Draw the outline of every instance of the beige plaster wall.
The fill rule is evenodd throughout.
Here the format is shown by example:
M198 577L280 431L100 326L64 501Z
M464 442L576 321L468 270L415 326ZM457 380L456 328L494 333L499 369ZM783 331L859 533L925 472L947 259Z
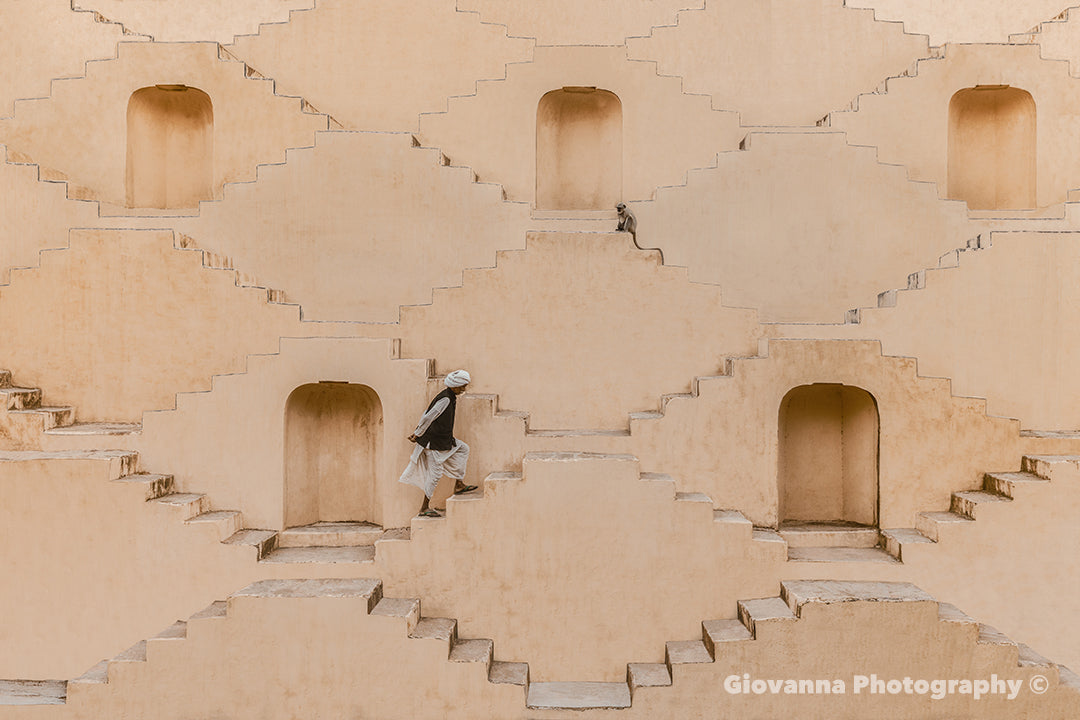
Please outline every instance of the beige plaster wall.
M659 73L683 78L685 92L710 94L714 107L738 111L743 125L812 125L833 109L845 106L856 94L873 90L883 79L902 73L916 60L929 52L926 37L906 34L899 23L874 22L873 12L849 8L843 0L772 0L752 3L708 2L703 8L679 13L677 24L655 29L648 37L627 39L629 58L656 62Z
M189 0L183 3L163 2L159 0L84 0L84 6L90 7L111 19L121 22L128 28L153 37L158 42L198 41L211 40L225 44L231 43L236 35L258 32L260 23L288 23L291 10L306 10L314 6L316 0L231 0L225 3L208 0Z
M230 50L266 76L275 78L279 92L301 95L349 129L378 130L410 130L416 127L417 113L443 111L447 97L473 93L477 80L503 78L506 63L529 61L533 41L508 37L504 26L481 23L476 14L457 11L454 0L426 0L404 4L391 0L358 3L351 0L318 0L316 11L294 14L290 23L263 27L257 36L239 38Z
M10 284L0 288L0 323L5 329L3 362L25 386L45 388L51 403L74 405L80 421L138 421L144 410L172 407L176 392L207 388L212 374L243 370L247 353L276 351L279 336L300 332L320 334L342 331L334 325L301 324L296 305L268 304L266 288L238 288L236 272L204 268L204 253L176 248L173 231L72 230L69 248L42 253L40 267L12 271Z
M22 164L18 153L8 152L6 148L0 147L0 158L6 157L6 162L0 160L0 212L5 217L19 220L0 223L0 283L7 283L9 268L37 266L40 250L63 247L67 244L67 228L92 226L97 223L96 207L90 203L71 201L66 198L67 187L62 183L39 182L39 169L36 165Z
M390 595L421 596L427 613L456 616L463 637L493 637L499 656L529 661L531 681L624 681L627 662L664 662L665 641L698 635L702 618L734 618L739 597L767 595L774 587L772 578L787 558L783 543L753 541L750 523L714 522L712 503L676 498L673 481L641 477L638 462L630 455L552 454L526 455L521 477L486 479L483 499L449 501L447 522L414 523L411 541L381 543L376 558Z
M222 203L204 204L200 218L173 221L202 245L228 257L238 266L303 305L305 319L396 322L399 305L430 302L432 287L459 285L463 268L493 265L495 249L523 247L528 207L503 202L501 187L475 183L469 169L445 166L437 151L414 148L411 135L349 132L318 133L314 148L289 152L286 165L261 168L257 183L229 185Z
M947 193L949 120L950 101L957 92L980 85L1006 85L1029 92L1035 103L1037 205L1043 207L1063 202L1069 190L1080 185L1080 166L1075 159L1080 153L1080 140L1074 130L1080 110L1080 84L1069 75L1067 62L1041 59L1038 45L950 45L945 49L943 58L920 62L917 76L889 80L886 93L859 96L858 111L836 112L830 116L832 127L847 132L850 143L876 146L880 161L905 165L913 179L937 182L943 196Z
M424 114L420 119L420 133L424 143L439 147L455 161L471 166L482 179L503 183L509 198L535 204L537 161L537 107L544 94L565 87L593 87L616 94L622 104L622 201L649 199L657 186L681 183L688 169L712 164L716 152L734 149L743 136L735 113L712 111L708 98L683 93L679 79L658 77L652 64L627 60L625 47L536 47L531 63L507 65L506 81L478 83L475 95L449 98L447 113Z
M627 428L629 412L656 409L662 392L688 392L691 377L718 373L725 356L753 354L760 332L754 311L725 307L718 286L687 282L685 269L662 267L658 253L638 250L628 233L529 233L526 251L501 252L495 269L466 271L462 287L436 290L431 305L402 308L402 352L408 357L434 357L440 374L465 366L473 375L470 392L498 393L502 407L529 412L532 429L571 428L606 429Z
M1043 57L1049 59L1065 60L1069 62L1070 72L1074 77L1080 76L1080 33L1080 15L1070 3L1070 10L1052 21L1046 22L1034 28L1035 32L1027 36L1021 36L1018 40L1029 40L1038 44Z
M0 117L11 115L16 99L48 96L50 92L50 81L59 78L83 76L86 61L114 57L117 43L123 40L146 39L123 35L123 28L114 23L96 22L92 12L73 12L70 0L38 0L30 2L5 2L0 9L0 65L5 70L0 76Z
M1080 391L1073 370L1076 362L1074 345L1068 341L1070 329L1080 320L1077 276L1080 271L1080 253L1075 232L994 232L990 249L962 253L959 267L927 270L924 289L898 292L895 307L863 308L859 325L777 327L780 333L800 337L812 335L854 338L881 338L884 352L918 357L920 374L951 378L956 393L987 398L991 414L1019 418L1025 429L1074 431L1080 429L1080 409L1073 400Z
M142 484L111 481L124 474L118 459L76 457L47 459L38 454L3 453L0 457L0 511L6 539L0 548L0 561L5 569L5 582L0 585L0 611L13 620L0 626L0 676L7 678L76 678L104 658L112 657L139 641L154 635L179 618L185 618L246 583L269 577L293 577L313 572L327 577L356 575L365 569L357 564L316 564L258 563L254 547L221 544L218 530L211 522L186 526L178 510L163 503L147 502ZM214 509L224 508L212 499Z
M275 355L250 356L244 373L215 377L211 393L186 393L177 396L177 410L145 414L140 450L145 467L173 474L181 487L209 493L220 506L243 511L250 527L283 530L286 509L286 401L298 387L319 382L344 382L369 387L378 397L382 410L382 438L375 443L375 476L367 478L373 504L371 516L351 518L392 527L404 526L420 505L421 492L396 481L408 463L413 445L406 440L433 394L427 380L427 361L393 360L393 344L382 339L310 338L282 338ZM333 449L343 459L362 450L341 440Z
M286 148L312 145L315 131L328 128L326 116L302 112L298 98L275 96L272 81L245 78L243 63L219 60L217 43L180 43L174 44L121 42L116 60L88 64L86 77L53 83L51 97L18 103L14 117L0 122L0 137L9 147L78 186L68 192L75 198L101 200L114 205L125 205L126 195L127 113L130 96L137 90L159 84L181 84L203 90L212 100L214 124L213 181L215 194L220 196L222 183L253 179L257 164L281 162Z
M879 163L872 149L851 147L840 133L754 133L748 137L748 151L720 153L715 167L689 173L685 186L660 189L654 202L635 204L640 246L662 248L666 263L688 267L692 279L720 284L728 303L757 309L765 321L841 322L847 309L872 303L882 289L905 286L908 273L935 263L942 254L963 245L979 231L968 221L963 204L939 201L934 185L908 182L904 169Z
M1055 16L1070 5L1070 0L1027 0L1023 3L1009 0L954 0L944 3L933 0L848 0L849 6L873 8L878 19L903 22L908 32L928 34L933 45L949 43L993 43L1006 42L1010 34L1023 32Z

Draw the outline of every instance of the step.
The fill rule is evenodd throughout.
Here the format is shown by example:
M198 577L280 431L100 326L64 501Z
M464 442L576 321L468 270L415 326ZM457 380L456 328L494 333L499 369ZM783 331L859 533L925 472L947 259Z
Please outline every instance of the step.
M370 611L370 615L375 616L403 618L406 622L407 635L411 635L420 620L420 600L415 598L394 598L382 597Z
M142 662L146 662L146 640L141 640L113 658L110 662L115 663Z
M112 482L136 484L144 485L146 501L158 499L172 493L174 479L172 475L168 475L148 473L136 473L118 478Z
M279 533L278 548L317 547L351 547L372 545L383 533L383 527L367 522L318 522L312 524L289 528Z
M75 411L73 407L67 406L40 406L31 409L13 410L9 410L9 414L14 415L22 415L39 414L44 416L44 431L47 432L58 428L67 426L74 421Z
M935 542L914 528L893 528L880 531L883 548L887 553L903 562L903 546L913 544L931 544Z
M527 708L534 709L570 710L613 709L629 708L631 704L630 689L626 682L535 682L528 685Z
M877 528L831 523L801 523L797 524L785 524L778 530L790 548L824 547L873 548L879 545L879 533Z
M939 531L942 526L955 526L973 522L971 518L949 512L925 512L916 514L916 525L915 529L930 539L936 542L940 540Z
M490 664L493 656L493 641L489 639L458 639L452 646L449 657L450 662L477 662Z
M6 388L11 387L12 379L12 375L10 371L6 370L0 370L0 388Z
M994 504L1012 501L1008 497L983 491L953 492L951 502L951 512L973 519L980 505Z
M243 516L241 512L225 510L226 511L211 511L200 514L185 521L188 524L201 524L206 523L216 526L219 540L223 541L233 536L242 529Z
M1017 488L1046 485L1049 481L1032 473L1024 472L1009 472L1007 473L987 473L984 477L984 486L987 491L1015 499Z
M702 623L703 631L703 642L714 659L717 654L717 646L724 643L745 641L753 639L750 630L739 619L708 620Z
M736 510L721 509L713 511L713 522L742 527L748 530L752 530L752 523L740 512Z
M685 664L713 663L713 658L703 640L694 640L692 641L670 641L666 643L666 663L670 666Z
M0 680L0 706L27 705L62 705L66 703L67 687L67 682L47 680L42 681L32 680Z
M415 639L433 639L451 643L456 639L457 625L455 620L447 618L421 617L408 637Z
M788 549L788 560L792 562L816 562L820 563L843 562L869 562L874 563L897 564L898 559L881 548L851 547L802 547Z
M70 682L80 684L103 684L108 682L108 660L102 660L88 670L82 675Z
M497 684L510 684L524 687L528 685L529 671L527 663L518 663L499 661L492 661L488 677L490 683Z
M278 548L270 552L262 558L260 562L275 563L325 563L329 564L374 562L375 550L373 545L364 546L296 547Z
M98 423L76 423L49 428L46 432L51 435L74 436L117 436L142 433L142 425L138 423L115 423L102 422Z
M793 622L795 619L795 615L785 601L778 597L747 600L742 600L738 602L739 619L749 631L753 637L757 637L759 627L767 624Z
M275 549L278 535L277 531L256 529L242 529L221 542L232 545L245 545L254 547L257 551L257 558L261 559L265 557Z
M629 663L628 668L628 683L632 692L640 687L666 687L672 685L672 679L670 669L666 663Z
M225 617L227 613L227 601L215 601L202 610L192 615L188 621L212 619Z
M38 407L41 402L41 390L36 388L8 387L0 388L0 407L8 411L17 410L33 409Z
M209 511L210 500L205 494L189 493L172 493L154 499L155 502L174 507L178 509L185 520L190 519L198 515Z

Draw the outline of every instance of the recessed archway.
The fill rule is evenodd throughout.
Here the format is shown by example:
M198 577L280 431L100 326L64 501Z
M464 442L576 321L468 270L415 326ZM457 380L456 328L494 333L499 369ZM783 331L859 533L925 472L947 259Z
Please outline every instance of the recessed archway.
M871 526L876 525L878 516L878 447L879 417L875 399L863 389L839 384L815 384L793 388L782 400L779 413L779 516L781 523L848 523Z
M369 521L376 517L376 482L382 438L383 415L380 398L372 388L364 385L332 382L301 385L290 394L285 407L285 527L292 527L321 522Z
M537 111L536 158L536 207L540 209L569 210L610 209L621 200L622 180L622 108L620 99L612 92L591 87L566 87L546 93L540 100Z
M971 209L1024 209L1037 207L1036 184L1036 105L1031 95L1023 90L1007 86L977 86L959 91L952 97L949 108L948 165L948 195L950 199L965 200Z
M137 90L130 98L127 113L127 151L126 172L127 204L131 207L171 209L196 207L200 201L213 199L213 110L210 98L204 91L182 85L158 85Z

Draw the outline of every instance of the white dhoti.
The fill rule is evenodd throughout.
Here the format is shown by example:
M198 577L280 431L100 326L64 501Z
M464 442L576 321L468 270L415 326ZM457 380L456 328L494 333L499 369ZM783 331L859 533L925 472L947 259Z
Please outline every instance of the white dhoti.
M469 452L469 446L461 440L456 440L456 444L452 449L442 451L430 449L417 444L412 453L409 464L399 478L400 482L416 486L423 491L428 498L432 497L439 480L444 474L455 480L464 480Z

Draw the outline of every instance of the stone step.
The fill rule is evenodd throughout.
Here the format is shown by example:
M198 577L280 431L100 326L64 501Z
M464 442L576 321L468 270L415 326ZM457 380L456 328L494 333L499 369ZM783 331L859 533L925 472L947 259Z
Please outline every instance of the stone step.
M413 598L392 598L382 597L370 612L373 616L396 617L405 619L408 636L413 633L420 619L420 600Z
M8 414L17 415L40 415L43 421L44 431L47 432L70 425L74 421L75 415L75 408L67 406L41 406L30 409L14 410L10 410Z
M82 684L102 684L107 683L108 660L103 660L92 667L82 675L71 681L71 683Z
M622 682L536 682L528 684L527 707L531 709L572 710L615 709L629 708L631 704L630 689L629 684Z
M736 510L721 509L713 511L713 516L714 522L743 528L752 531L752 523L740 512Z
M490 683L497 684L509 684L527 687L529 683L529 669L527 663L518 663L499 661L492 661L489 671L488 678Z
M146 662L146 640L141 640L113 658L109 663L138 662Z
M974 519L980 505L993 504L1004 502L1011 502L1010 498L1004 496L983 491L965 491L952 493L950 512L969 518Z
M177 508L185 521L210 510L209 498L205 494L189 493L172 493L156 498L155 502Z
M8 411L17 410L34 409L40 406L42 393L40 389L36 388L5 387L0 389L0 407Z
M839 524L821 523L800 523L782 525L779 532L790 548L823 547L871 548L877 547L879 543L879 533L877 528Z
M490 666L493 656L493 641L489 639L457 639L451 647L449 658L450 662L484 663Z
M456 640L457 632L457 625L455 620L447 618L421 617L408 637L415 639L432 639L446 642L448 646Z
M924 512L916 514L916 522L915 529L933 541L939 541L939 531L942 526L953 526L973 522L971 518L951 512Z
M795 615L785 601L779 597L757 599L738 601L738 610L740 621L749 631L752 637L756 639L760 630L766 626L774 624L781 624L795 621Z
M55 426L45 431L51 435L74 436L114 436L136 434L141 433L142 427L141 423L112 423L103 422L99 423L77 423Z
M6 388L11 387L12 379L12 375L10 371L6 370L0 370L0 388Z
M903 546L910 544L925 544L935 542L914 528L894 528L881 531L882 547L887 553L903 562Z
M278 535L278 548L319 547L340 547L373 545L382 534L384 528L368 522L319 522L308 525L288 528Z
M272 530L250 529L243 529L222 541L226 544L251 546L256 548L257 559L262 559L272 552L276 547L278 533Z
M898 564L898 559L881 548L857 547L798 547L788 549L788 560L792 562L813 562L822 563L845 562L865 562L891 564Z
M672 666L684 664L692 664L711 663L714 659L707 646L703 640L694 640L690 641L670 641L666 643L665 661L668 666Z
M330 564L353 563L374 563L375 549L373 545L362 546L298 547L278 548L273 550L261 558L261 562L272 563L323 563Z
M188 524L201 524L206 523L216 526L219 540L224 541L233 536L242 529L243 516L239 511L211 511L200 514L185 521Z
M147 501L158 499L172 493L174 482L173 475L168 475L148 473L136 473L118 478L111 482L128 483L134 485L144 485L145 497Z
M1049 481L1032 473L1026 472L1011 472L1007 473L987 473L984 477L984 488L989 492L1015 499L1015 494L1019 488L1045 485Z
M627 672L628 682L632 694L638 687L666 687L672 684L671 670L666 663L629 663Z
M703 635L703 641L710 654L715 658L717 654L716 646L724 643L745 641L753 639L749 629L739 619L708 620L702 623Z
M66 703L67 687L67 681L0 680L0 706L27 705L62 705Z

